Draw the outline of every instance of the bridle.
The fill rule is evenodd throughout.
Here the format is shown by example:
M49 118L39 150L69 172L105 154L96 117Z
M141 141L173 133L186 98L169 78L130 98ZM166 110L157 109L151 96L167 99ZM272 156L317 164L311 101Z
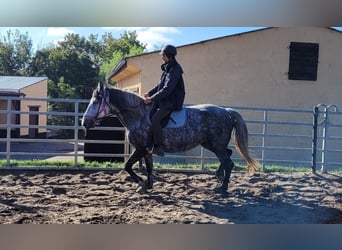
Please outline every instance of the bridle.
M113 109L107 99L107 94L108 94L106 90L102 90L103 94L99 93L97 95L97 99L101 99L101 104L100 104L96 114L96 118L94 120L95 124L100 124L104 119L108 117L112 117L117 116L120 112ZM99 118L98 117L100 113L104 113L103 117ZM109 109L109 113L106 108L107 106Z
M113 108L113 105L110 104L107 99L108 92L106 89L102 89L102 90L98 92L96 98L97 100L101 99L101 103L98 108L96 115L96 118L93 119L96 125L100 124L106 117L118 117L120 120L119 114L123 114L124 112L134 110L140 106L141 104L142 103L137 104L137 105L126 110L118 110ZM97 117L102 113L104 114L103 117L99 118ZM108 109L109 111L109 112L107 111Z

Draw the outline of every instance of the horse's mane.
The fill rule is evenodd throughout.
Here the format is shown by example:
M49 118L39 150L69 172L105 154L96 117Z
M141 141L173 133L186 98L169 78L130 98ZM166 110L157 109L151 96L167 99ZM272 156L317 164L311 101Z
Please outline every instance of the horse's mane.
M110 97L111 103L119 109L122 110L127 110L136 109L143 105L143 98L137 94L133 92L124 90L114 87L110 86L106 84L107 85L105 85L108 90Z

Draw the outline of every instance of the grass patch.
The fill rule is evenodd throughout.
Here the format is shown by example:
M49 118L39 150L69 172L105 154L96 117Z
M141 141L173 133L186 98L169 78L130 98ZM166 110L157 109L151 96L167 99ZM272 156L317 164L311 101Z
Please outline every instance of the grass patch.
M266 165L265 168L264 172L298 172L312 172L312 169L307 167L302 167L286 166L268 165Z
M31 168L38 167L74 167L74 161L72 160L58 160L54 161L48 160L11 160L10 162L10 166L15 167L33 167ZM109 168L119 168L123 166L123 163L109 162L97 162L95 161L91 162L80 161L77 165L78 168L90 168L94 167ZM7 165L7 161L5 160L0 160L0 166L2 167L6 167Z
M74 160L54 160L56 161L48 160L10 160L10 167L26 167L34 169L35 168L53 167L62 168L74 168ZM124 168L124 162L95 162L79 161L77 167L78 168L115 168L117 169ZM305 167L283 166L275 165L266 165L264 173L273 172L283 172L287 173L294 172L311 172L312 168ZM166 169L179 170L202 170L200 164L169 164L154 162L154 169L161 169L168 170ZM219 168L219 163L206 163L203 170L208 171L215 171ZM247 166L242 164L237 164L233 167L235 171L247 171ZM333 174L342 175L342 168L338 169L329 171L329 173ZM0 167L7 167L7 160L0 160ZM135 167L138 165L136 163ZM319 170L316 171L319 172Z

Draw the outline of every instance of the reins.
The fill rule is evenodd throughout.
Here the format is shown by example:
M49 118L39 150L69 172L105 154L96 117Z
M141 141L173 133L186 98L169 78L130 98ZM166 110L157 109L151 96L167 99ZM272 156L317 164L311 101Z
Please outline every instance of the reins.
M121 110L117 110L113 109L113 106L107 101L107 97L108 91L106 88L105 93L106 93L105 96L102 97L102 102L109 107L110 112L108 114L103 107L100 111L100 108L104 105L102 104L101 104L97 113L98 114L102 112L105 112L105 116L101 118L95 118L95 122L102 122L102 120L108 117L113 117L128 111L134 110L140 107L143 102L143 100L139 100L141 101L136 105L132 107L125 109Z

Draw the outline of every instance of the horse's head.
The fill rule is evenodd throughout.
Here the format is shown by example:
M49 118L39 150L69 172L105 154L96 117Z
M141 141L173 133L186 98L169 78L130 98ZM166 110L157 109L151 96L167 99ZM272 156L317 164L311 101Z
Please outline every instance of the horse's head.
M94 90L91 98L87 108L83 116L82 121L82 126L84 126L87 130L90 128L94 127L96 123L111 113L111 108L109 104L109 97L108 92L103 84L99 83L96 89Z

